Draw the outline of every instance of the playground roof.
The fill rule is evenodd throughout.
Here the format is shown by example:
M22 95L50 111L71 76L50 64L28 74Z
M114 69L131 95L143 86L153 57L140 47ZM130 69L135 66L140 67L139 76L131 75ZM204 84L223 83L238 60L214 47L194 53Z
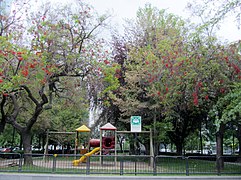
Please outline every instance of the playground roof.
M105 124L104 126L100 127L100 130L117 130L117 128L110 123Z
M76 129L77 132L90 132L91 131L87 126L83 125Z

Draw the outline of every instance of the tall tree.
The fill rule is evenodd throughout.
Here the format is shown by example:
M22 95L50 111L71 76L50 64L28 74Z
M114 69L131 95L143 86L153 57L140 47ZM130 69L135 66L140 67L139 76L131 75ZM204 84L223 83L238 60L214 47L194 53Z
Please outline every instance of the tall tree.
M122 118L127 119L134 114L142 115L144 120L144 125L152 125L156 126L156 123L153 124L153 119L159 118L158 119L161 124L166 120L162 120L164 115L161 111L163 104L160 100L160 96L169 88L165 85L160 87L157 83L161 82L165 83L169 76L168 75L169 71L165 64L169 62L168 55L172 56L169 52L172 45L175 45L181 37L182 32L185 32L184 22L175 16L147 5L145 8L139 10L137 14L137 20L135 24L135 27L129 26L126 34L126 45L121 47L116 46L116 52L120 52L114 57L118 58L127 56L121 56L120 51L121 49L125 51L125 46L128 47L128 58L121 72L120 81L122 78L122 85L117 94L118 99L115 102L120 109ZM165 124L167 130L170 125ZM116 41L116 45L121 44ZM164 131L159 131L157 135ZM159 126L160 129L163 126Z
M139 10L137 19L134 29L131 25L126 37L127 41L123 47L116 46L117 57L125 61L121 76L122 83L116 94L114 101L120 110L122 118L128 119L133 114L141 114L145 117L144 123L155 125L153 122L158 117L158 122L165 123L166 131L176 145L179 154L181 154L184 141L188 134L202 125L203 121L206 121L209 109L217 100L218 96L225 94L230 90L229 85L240 77L240 73L239 60L235 57L239 56L237 52L233 53L223 46L216 44L215 38L207 37L199 31L191 33L192 29L188 29L185 25L184 21L175 16L151 7L147 5L145 8ZM127 57L126 52L125 47L128 47ZM119 52L123 48L123 55ZM116 44L121 44L116 41Z
M188 7L194 15L201 19L201 24L198 25L199 32L206 32L208 37L212 38L213 34L220 25L222 21L224 21L232 15L234 16L237 23L237 27L240 28L240 19L241 15L240 10L241 2L238 0L232 0L228 1L224 0L219 1L215 0L208 1L204 0L199 3L189 3ZM233 45L230 45L226 51L233 51L229 55L235 52L236 56L231 56L231 59L226 55L225 60L230 68L234 70L229 76L229 79L233 79L234 76L238 76L240 80L240 54L237 53L237 50L240 51L240 47L235 49ZM216 125L217 149L217 159L220 159L220 161L217 161L217 167L223 168L224 163L220 158L223 154L223 140L225 128L225 124L222 120ZM216 111L218 119L222 118L223 111ZM214 103L220 104L219 100L217 101L218 97ZM208 44L212 46L212 41ZM238 46L240 46L240 42L237 42ZM227 88L232 90L232 87ZM226 90L225 94L229 91ZM225 73L226 75L226 70Z
M4 32L1 37L0 65L0 73L1 111L1 133L6 123L11 124L21 136L23 141L24 153L31 153L31 136L32 128L37 121L40 115L44 110L52 107L53 103L54 94L60 94L65 85L63 81L64 77L77 78L80 80L91 80L91 74L95 74L96 71L95 66L97 62L107 58L105 52L102 52L101 41L95 38L94 33L97 29L103 25L107 16L97 17L93 15L90 7L80 1L76 1L77 4L72 3L72 6L59 7L55 9L46 5L39 12L30 14L29 19L24 19L26 23L22 23L16 20L22 26L32 24L32 27L28 30L28 34L24 34L24 29L19 29L20 34L14 32L15 25L4 28ZM32 164L32 160L31 156L25 156L25 163ZM7 18L1 18L2 24L9 19ZM19 38L24 44L15 43Z

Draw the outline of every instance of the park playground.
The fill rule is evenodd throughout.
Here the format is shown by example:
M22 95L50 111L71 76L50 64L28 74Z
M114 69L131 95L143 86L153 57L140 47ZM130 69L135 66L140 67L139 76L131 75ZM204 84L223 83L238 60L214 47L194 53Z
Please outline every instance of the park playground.
M109 123L108 123L100 128L100 139L94 139L88 138L88 143L86 147L79 143L81 137L81 133L90 133L90 129L83 125L80 128L76 129L76 150L74 154L49 154L46 150L44 154L14 154L14 158L3 158L0 162L0 172L19 172L38 173L77 174L87 174L85 175L95 174L131 175L184 175L188 176L193 175L241 175L241 163L237 160L237 156L226 156L220 157L224 160L225 166L224 170L216 167L216 156L166 156L168 155L155 156L151 153L147 155L138 155L118 154L116 149L117 143L116 138L118 133L132 133L130 132L118 132L116 128ZM31 156L33 160L33 164L31 165L24 164L24 158L27 156ZM146 133L150 133L150 139L152 134L147 130ZM150 146L152 148L151 143Z

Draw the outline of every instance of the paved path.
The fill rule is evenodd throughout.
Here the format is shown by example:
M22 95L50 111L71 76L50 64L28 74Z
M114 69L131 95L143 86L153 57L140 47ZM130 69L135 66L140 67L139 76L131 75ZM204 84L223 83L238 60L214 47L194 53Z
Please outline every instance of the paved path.
M5 173L1 173L0 176L0 180L125 180L129 179L132 180L149 180L153 179L158 180L156 179L163 180L182 180L186 179L191 180L241 180L241 176L113 176L104 176L98 175L100 176L84 175L65 175L45 174L23 174Z

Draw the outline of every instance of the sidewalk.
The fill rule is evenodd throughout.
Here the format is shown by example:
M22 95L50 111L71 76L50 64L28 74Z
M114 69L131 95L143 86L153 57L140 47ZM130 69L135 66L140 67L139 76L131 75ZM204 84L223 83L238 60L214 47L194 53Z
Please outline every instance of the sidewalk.
M122 180L126 179L137 180L149 180L153 179L158 180L156 179L167 180L174 180L172 179L180 180L184 179L193 180L217 180L215 179L222 180L241 180L241 176L114 176L116 175L110 176L106 176L84 175L67 175L47 174L22 174L24 173L19 174L7 173L4 173L0 174L0 180Z

